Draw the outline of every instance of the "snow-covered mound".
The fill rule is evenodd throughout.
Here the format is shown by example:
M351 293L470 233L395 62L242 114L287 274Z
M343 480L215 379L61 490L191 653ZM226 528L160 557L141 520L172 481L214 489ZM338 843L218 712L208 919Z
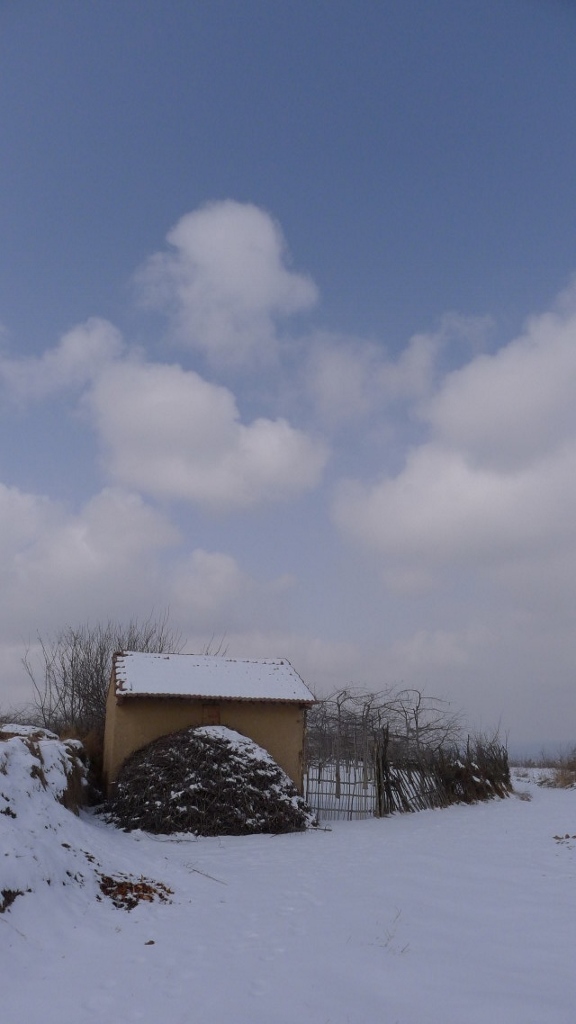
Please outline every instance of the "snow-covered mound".
M119 869L115 858L108 857L108 848L104 843L104 865L96 851L100 830L95 829L90 816L77 816L87 783L82 744L75 740L60 741L54 733L33 727L8 725L0 728L0 915L9 909L18 897L43 891L57 892L74 890L84 906L107 898L115 907L129 910L141 902L169 902L171 890L163 883Z
M132 755L125 763L120 771L114 796L107 810L109 819L127 830L138 829L153 833L193 832L204 836L279 833L303 830L315 823L314 815L289 778L266 751L244 736L223 726L207 726L183 730L155 741Z
M19 725L5 725L0 730L0 833L2 852L0 867L0 911L6 909L18 894L33 890L40 883L68 885L75 873L60 843L55 841L55 834L65 829L72 811L77 812L82 800L86 777L84 764L81 758L82 746L77 740L60 741L55 734L39 728Z
M54 799L67 808L76 812L83 801L86 778L86 771L82 756L83 749L80 741L70 739L62 741L53 733L37 727L18 725L5 725L0 728L0 791L0 813L12 818L25 815L35 801L43 802L52 807Z

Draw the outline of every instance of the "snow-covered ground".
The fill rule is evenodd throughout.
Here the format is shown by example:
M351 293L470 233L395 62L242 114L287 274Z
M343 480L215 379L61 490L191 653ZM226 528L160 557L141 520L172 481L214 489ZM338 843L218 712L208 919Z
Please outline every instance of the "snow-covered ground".
M12 813L0 812L0 889L26 889L0 917L1 1020L7 1024L395 1024L575 1024L576 1007L576 791L545 790L526 778L517 787L532 796L373 820L331 823L329 831L218 839L154 837L117 831L92 814L73 815L58 804L37 778L23 786L14 768L27 766L17 757L10 771L0 775L0 791ZM150 879L172 889L171 902L140 902L130 911L117 908L100 890L101 875Z

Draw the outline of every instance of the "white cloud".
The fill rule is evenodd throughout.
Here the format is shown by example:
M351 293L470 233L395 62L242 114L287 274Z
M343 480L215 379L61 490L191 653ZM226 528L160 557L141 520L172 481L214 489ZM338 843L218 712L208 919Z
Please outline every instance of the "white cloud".
M228 632L252 627L256 620L262 628L283 620L285 602L294 581L286 576L264 581L251 576L228 554L200 549L186 551L182 537L166 517L144 503L139 496L117 489L104 489L75 513L43 496L23 492L0 484L0 573L3 585L0 594L0 711L9 705L27 703L32 694L20 661L29 645L34 652L37 633L49 637L65 626L114 619L125 622L136 617L145 618L168 609L171 622L194 647L194 640L204 630L198 651L214 637L225 642Z
M378 390L376 379L382 360L381 352L375 344L349 339L334 338L329 335L321 335L313 341L304 373L305 386L322 418L334 423L343 422L364 416L371 411L377 398Z
M576 316L556 313L532 319L525 334L491 356L477 355L465 368L448 373L436 394L420 411L430 433L429 439L409 452L402 472L368 485L355 481L342 484L335 505L336 520L347 533L385 555L387 567L418 568L459 563L476 564L480 570L503 560L546 558L551 550L572 549L576 542Z
M311 279L288 268L285 244L280 227L267 213L255 206L229 200L212 203L183 217L166 237L171 250L154 255L137 277L146 305L167 310L172 315L180 343L203 352L214 364L238 364L273 355L277 344L275 323L277 319L309 308L316 301L317 291Z
M156 496L186 500L215 508L226 509L250 506L262 500L284 498L314 486L318 481L327 456L324 446L283 420L257 419L247 426L241 423L234 397L228 389L208 382L195 373L179 367L133 361L115 364L100 374L87 400L107 450L107 467L114 479L124 485Z
M435 444L426 444L411 453L400 475L369 486L351 482L342 485L335 506L336 518L341 527L361 542L378 550L394 563L417 561L420 568L456 561L471 564L480 559L484 565L507 558L547 551L550 546L576 540L576 444L546 462L515 473L505 474L471 465L462 455Z
M184 629L223 631L273 617L294 585L291 576L260 580L247 573L230 554L200 549L186 551L182 536L169 520L134 494L111 487L101 491L75 513L41 495L27 494L0 484L0 573L4 584L0 593L0 642L9 643L35 636L37 631L53 630L69 623L149 615L152 609L170 609L171 620Z
M76 326L63 335L58 345L36 358L18 359L0 357L0 379L11 396L19 400L38 399L69 388L81 389L88 383L111 361L120 357L125 349L120 333L110 322L97 318L91 318L84 323Z
M213 508L228 509L248 507L268 499L281 500L317 485L328 455L325 445L283 419L258 418L243 424L232 392L176 365L145 362L137 350L128 351L118 331L107 321L92 319L66 333L55 347L36 359L0 360L0 374L13 398L36 400L66 388L82 392L81 406L97 430L104 447L106 467L115 483L161 498L186 500Z
M4 572L10 571L9 561L13 552L28 548L34 541L40 528L58 519L60 514L59 506L51 502L48 498L22 492L17 487L9 487L0 482L0 558Z
M408 677L414 686L421 688L427 679L442 677L443 673L456 673L469 668L479 657L481 649L495 640L494 635L485 627L468 627L460 630L436 629L417 629L407 637L398 640L391 645L387 652L388 667L397 673L397 677Z
M190 618L197 629L205 626L205 619L216 612L221 613L224 607L233 608L245 595L246 589L250 589L251 582L241 570L235 559L230 555L198 549L179 568L173 592L178 596L180 605L189 609ZM198 624L199 614L202 620L202 625Z
M219 638L228 637L232 631L249 627L256 621L262 625L272 622L280 616L285 594L289 593L293 584L293 579L287 575L271 581L260 581L244 571L233 556L223 553L196 549L174 569L170 585L170 609L179 620L191 623L195 633L207 632Z
M414 400L428 394L433 386L437 358L443 341L439 335L429 334L419 334L412 337L396 362L389 361L380 368L379 381L383 394L390 400Z
M401 403L411 406L430 398L437 384L440 357L449 344L465 342L466 346L478 346L491 323L490 318L468 318L452 313L442 317L437 331L415 334L395 358L390 357L382 345L360 339L320 333L311 340L305 375L306 388L321 416L332 423L344 422L368 416Z
M96 614L107 617L121 606L129 606L131 600L140 601L147 590L152 604L158 583L157 553L179 541L179 534L163 516L148 506L136 495L114 489L106 489L86 503L78 513L71 513L63 506L46 498L0 485L0 522L3 541L0 551L0 571L3 583L0 599L1 633L14 639L14 630L21 629L20 636L35 632L41 622L51 629L70 621L85 620Z
M479 464L507 472L532 464L576 436L576 313L553 312L534 318L528 323L526 332L493 355L479 356L466 366L448 375L440 391L422 410L423 417L430 423L436 439L445 446L461 451Z

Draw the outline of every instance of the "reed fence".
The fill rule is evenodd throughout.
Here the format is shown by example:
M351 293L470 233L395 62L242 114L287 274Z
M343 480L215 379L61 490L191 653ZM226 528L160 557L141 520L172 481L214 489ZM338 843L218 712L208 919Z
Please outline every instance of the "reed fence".
M463 744L457 744L452 720L448 725L438 712L438 703L431 706L433 714L425 715L426 707L418 693L418 730L401 732L390 730L398 724L397 706L377 699L380 695L350 695L345 691L319 704L311 717L304 791L306 799L321 821L344 819L351 820L447 806L457 802L470 803L507 795L511 789L507 751L497 737L469 739ZM391 708L393 713L386 722L385 711ZM403 691L404 710L408 707L408 699Z

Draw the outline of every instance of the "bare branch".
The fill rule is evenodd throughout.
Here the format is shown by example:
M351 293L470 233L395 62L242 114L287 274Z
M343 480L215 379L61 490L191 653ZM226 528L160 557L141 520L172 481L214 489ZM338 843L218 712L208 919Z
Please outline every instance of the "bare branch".
M181 634L169 627L168 612L155 619L151 617L143 621L132 619L126 624L111 621L94 625L67 626L51 637L38 636L38 652L36 658L29 647L23 659L23 666L32 684L34 692L30 717L43 726L57 732L73 730L84 736L92 730L102 730L104 725L106 697L111 671L112 657L115 652L131 650L152 653L179 653L183 646Z

